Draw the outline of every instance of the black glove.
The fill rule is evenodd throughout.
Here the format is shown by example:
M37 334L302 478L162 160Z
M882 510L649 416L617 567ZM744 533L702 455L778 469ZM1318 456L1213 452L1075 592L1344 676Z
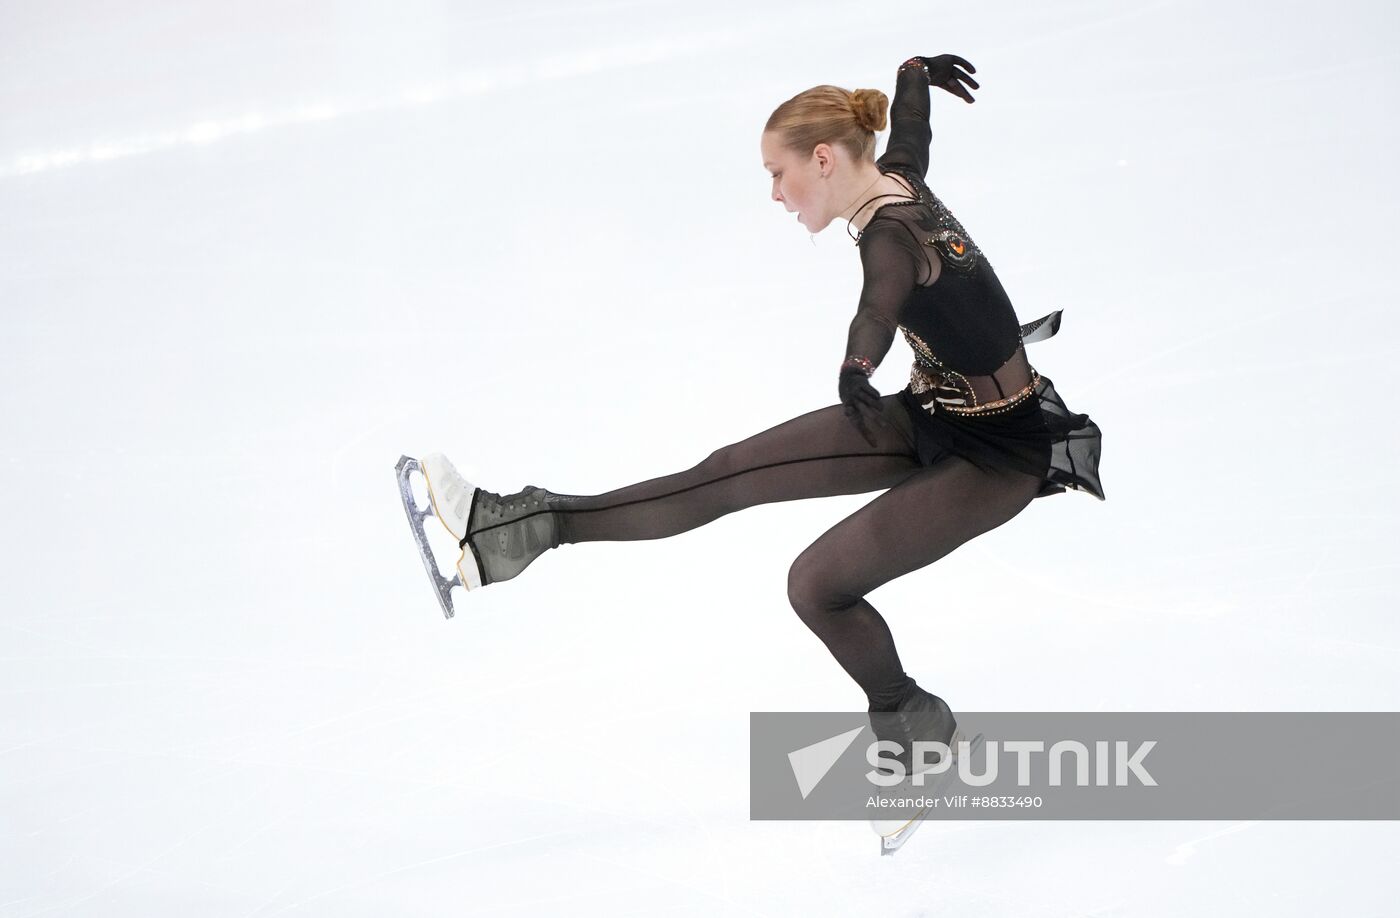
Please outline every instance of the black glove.
M857 368L849 368L841 371L838 384L838 393L846 415L858 429L865 440L874 448L877 444L869 429L871 422L886 429L891 425L883 415L883 405L879 392L870 384L864 371Z
M924 63L927 69L930 85L943 89L962 98L969 103L976 101L962 84L963 81L975 89L981 88L977 82L957 67L960 66L970 73L975 73L975 67L961 57L949 53L937 56L916 58Z

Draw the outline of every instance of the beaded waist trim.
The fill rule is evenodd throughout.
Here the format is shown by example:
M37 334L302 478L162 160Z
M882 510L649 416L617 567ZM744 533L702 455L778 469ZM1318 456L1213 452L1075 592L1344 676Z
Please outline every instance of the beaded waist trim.
M920 395L932 391L935 397L920 406L933 413L939 407L949 413L980 416L1008 411L1029 397L1035 391L1040 379L1037 370L1027 362L1030 379L1026 385L1010 395L979 404L975 386L967 377L943 364L924 340L909 328L899 325L917 360L912 367L909 388L912 394ZM1058 331L1062 309L1019 327L1020 351L1028 343L1049 338Z
M1031 378L1027 385L1008 396L980 404L975 404L976 398L964 379L964 386L953 385L947 376L933 375L916 362L911 368L910 391L914 394L935 393L930 401L923 403L922 407L932 412L937 408L952 413L964 415L985 415L999 413L1009 410L1032 395L1039 381L1039 376L1034 367L1030 368Z

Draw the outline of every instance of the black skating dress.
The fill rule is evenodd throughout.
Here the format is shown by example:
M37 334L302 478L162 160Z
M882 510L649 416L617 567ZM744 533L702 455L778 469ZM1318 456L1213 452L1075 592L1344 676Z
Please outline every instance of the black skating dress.
M1049 379L1029 363L1024 346L1053 336L1060 328L1060 310L1022 325L989 261L949 210L923 181L929 165L929 82L922 64L915 60L902 65L890 114L890 139L876 166L905 179L919 197L880 204L858 240L865 279L857 314L852 321L846 354L864 356L877 365L901 332L916 356L909 383L899 394L899 402L911 417L920 464L930 465L949 452L983 467L1013 468L1045 479L1037 498L1074 489L1105 499L1098 472L1102 432L1088 415L1072 412Z

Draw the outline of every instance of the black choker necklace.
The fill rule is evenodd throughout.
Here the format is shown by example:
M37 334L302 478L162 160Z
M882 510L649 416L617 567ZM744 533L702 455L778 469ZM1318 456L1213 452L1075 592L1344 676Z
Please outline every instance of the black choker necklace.
M860 206L856 211L857 215L867 205L872 201L877 200L883 197L898 197L913 202L917 202L920 198L910 198L894 193L888 193L875 196L869 199ZM847 228L848 234L857 245L860 237L864 233L864 229L857 231L856 235L852 235L850 229L852 221L848 220ZM869 221L865 224L868 228Z

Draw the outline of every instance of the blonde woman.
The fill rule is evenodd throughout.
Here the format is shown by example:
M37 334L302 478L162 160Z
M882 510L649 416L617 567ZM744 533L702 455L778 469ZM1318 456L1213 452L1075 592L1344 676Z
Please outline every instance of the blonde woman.
M877 497L818 537L791 565L788 580L789 603L865 694L869 712L889 713L876 732L908 749L912 739L953 740L957 722L944 700L924 690L904 670L886 621L865 597L880 585L938 560L969 540L1012 519L1036 498L1075 489L1104 499L1097 473L1101 434L1088 415L1072 413L1027 357L1024 346L1058 331L1059 311L1022 326L986 255L928 186L930 87L938 87L972 104L973 66L955 55L911 58L899 66L886 152L874 159L875 133L885 128L886 95L878 90L815 86L777 106L761 134L762 161L772 176L771 196L813 234L841 218L858 248L864 284L839 357L832 362L839 400L719 449L688 469L595 495L561 495L533 485L505 497L467 483L441 454L399 462L400 489L447 616L452 614L450 588L459 584L469 589L514 578L545 551L566 543L663 539L757 504L881 491ZM899 393L881 396L868 381L900 333L915 353L909 384ZM461 547L457 578L448 583L437 572L420 526L427 515L436 515ZM407 486L408 472L419 467L426 479L432 507L413 509Z

